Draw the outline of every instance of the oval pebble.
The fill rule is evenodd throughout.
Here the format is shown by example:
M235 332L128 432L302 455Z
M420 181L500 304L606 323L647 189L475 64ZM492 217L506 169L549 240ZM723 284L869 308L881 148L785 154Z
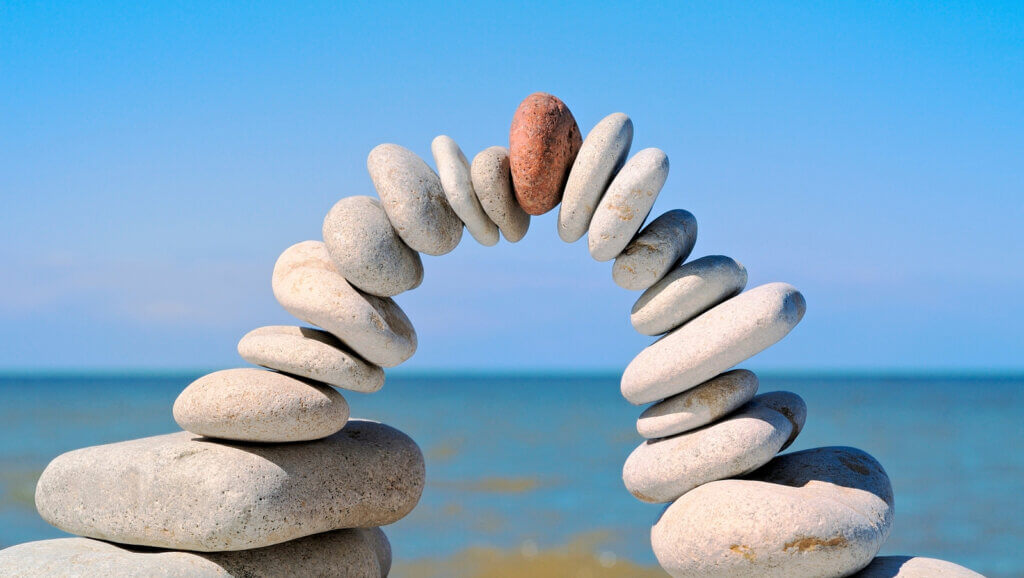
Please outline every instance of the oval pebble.
M703 257L677 267L643 293L633 306L630 318L635 330L644 335L660 335L678 327L726 300L739 294L747 283L747 273L743 265L728 257L715 255Z
M344 428L349 416L349 407L344 398L334 389L322 384L303 380L280 373L258 369L243 368L218 371L204 376L192 382L177 398L173 407L173 418L184 430L204 436L231 440L257 442L287 442L317 440L331 435Z
M633 136L633 125L631 119L623 113L613 113L600 121L586 136L570 170L558 215L558 233L563 241L571 243L577 241L586 233L599 202L616 173L620 170L628 156Z
M419 254L406 245L398 235L378 201L370 196L354 196L341 199L332 208L324 219L322 230L324 242L337 271L352 285L364 292L383 297L390 297L419 286L423 278L423 267Z
M435 256L445 254L453 250L461 240L463 224L448 202L439 177L423 160L410 150L395 144L380 144L371 151L367 160L367 168L387 216L400 237L413 250Z
M675 330L640 352L628 365L621 380L621 394L633 404L649 403L683 392L746 360L780 340L793 329L802 318L806 307L803 296L791 285L784 283L769 283L736 296L715 307Z
M635 497L646 502L668 502L705 483L751 472L765 464L774 457L793 433L793 422L775 407L786 406L795 414L804 403L798 395L787 392L774 392L755 397L735 414L704 428L671 437L645 441L636 448L626 460L623 470L623 480L626 487Z
M509 134L510 166L515 197L524 211L531 215L542 215L560 203L568 174L582 143L580 131L575 119L564 102L550 94L539 92L530 95L521 102L514 114Z
M305 241L289 247L278 259L275 265L272 284L275 297L288 312L305 322L321 327L331 333L363 358L377 365L388 367L398 365L413 355L417 345L417 337L409 319L392 299L363 294L352 287L335 269L324 244L316 241Z
M647 408L641 415L637 423L637 432L647 439L666 437L685 432L713 422L737 409L754 397L759 385L758 379L752 371L737 369L717 376L691 389L666 399Z
M833 447L813 449L777 457L762 469L741 480L722 480L705 484L682 496L666 509L651 530L652 547L661 566L673 577L714 577L761 578L809 576L847 576L868 565L891 531L893 516L892 486L881 465L869 455L853 448Z
M895 556L882 556L874 559L866 568L855 574L851 578L984 578L982 575L964 567L947 561L923 557Z
M445 135L440 135L431 142L431 149L441 183L449 204L477 242L485 246L492 246L498 243L499 237L499 229L483 210L473 186L469 162L460 148L453 139Z
M479 153L474 157L471 167L471 174L474 188L482 207L487 215L499 228L503 236L510 242L515 243L524 237L529 227L531 217L519 205L515 198L512 186L508 149L498 146L492 146Z
M290 374L314 380L348 390L366 393L378 391L383 385L385 377L382 369L363 360L349 350L334 336L326 332L311 328L291 326L265 326L250 331L239 342L237 348L241 357L251 363Z
M667 179L669 168L668 158L662 150L649 148L640 151L627 162L615 177L601 199L590 223L588 234L588 245L591 256L598 261L607 261L615 258L623 251L642 225Z
M612 273L614 282L621 287L628 290L643 290L648 288L666 275L672 267L684 261L693 250L697 237L697 221L690 212L678 208L667 212L656 218L649 224L632 240L615 260Z

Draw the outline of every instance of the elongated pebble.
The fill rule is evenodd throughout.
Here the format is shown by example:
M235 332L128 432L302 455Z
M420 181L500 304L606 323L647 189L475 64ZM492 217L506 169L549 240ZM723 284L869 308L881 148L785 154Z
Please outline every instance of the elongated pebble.
M539 92L530 95L522 101L515 112L511 125L509 137L510 165L515 196L522 209L532 215L540 215L549 211L560 202L569 172L582 142L578 125L565 103L551 94Z
M218 371L204 376L192 382L177 398L173 407L174 420L185 430L199 435L230 440L253 442L288 442L316 440L332 435L344 426L349 416L349 406L337 390L317 382L305 381L280 373L260 369L242 368Z
M508 149L498 146L492 146L480 152L474 157L471 167L473 185L482 207L489 218L496 224L507 241L514 243L522 239L528 230L531 216L521 208L515 198L512 186Z
M615 174L620 170L628 156L633 136L633 125L631 119L623 113L613 113L600 121L588 134L584 140L570 171L561 203L558 219L558 232L563 241L571 243L577 241L586 233L599 202Z
M462 150L453 139L445 135L440 135L431 142L431 149L442 186L449 204L465 225L470 234L481 244L487 246L494 246L499 240L499 229L483 210L473 187L470 165Z
M251 363L290 374L322 382L332 386L364 393L375 392L383 386L385 377L382 369L358 357L334 336L324 331L306 327L288 326L265 326L250 331L238 343L238 351L242 358Z
M390 297L419 286L423 278L423 268L419 254L406 245L398 235L378 201L370 196L351 196L339 200L328 213L323 223L322 231L325 244L336 269L350 284L367 293L383 297Z
M648 288L666 275L672 267L684 261L692 251L697 239L697 221L690 212L678 208L667 212L656 218L641 231L615 260L612 273L614 282L621 287L630 290L643 290Z
M448 202L439 177L426 163L410 150L395 144L380 144L371 151L367 160L367 168L388 217L400 237L413 250L431 255L443 255L453 250L461 240L463 224Z
M806 305L803 296L793 287L785 283L769 283L736 296L713 308L675 330L642 351L628 364L621 381L621 390L624 397L633 404L648 403L683 392L746 360L780 340L794 328L804 315Z
M692 430L713 422L737 409L754 397L759 385L757 377L752 371L737 369L717 376L691 389L666 399L647 408L641 415L637 423L637 432L647 439L666 437Z
M591 256L598 261L607 261L615 258L623 251L642 225L667 179L669 168L668 156L660 149L649 148L640 151L628 160L612 181L598 205L590 224L588 234L588 245Z
M722 302L739 294L747 283L747 273L743 265L728 257L715 255L703 257L677 267L643 293L631 310L631 323L638 332L647 335L659 335L680 326Z
M367 361L385 367L398 365L413 355L417 345L417 337L409 320L393 299L363 294L352 287L335 269L324 243L306 240L288 248L279 258L274 269L272 284L275 297L288 312L302 320L327 330Z
M623 480L626 487L635 497L646 502L668 502L705 483L751 472L768 462L777 454L793 433L794 423L779 409L780 405L789 413L805 412L803 400L795 394L787 392L773 392L756 397L736 413L710 426L671 437L645 441L636 448L626 460L623 470Z

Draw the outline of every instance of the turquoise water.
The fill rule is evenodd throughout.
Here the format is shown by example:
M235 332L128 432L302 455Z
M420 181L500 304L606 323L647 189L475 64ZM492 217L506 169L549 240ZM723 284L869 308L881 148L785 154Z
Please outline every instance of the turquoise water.
M403 430L419 442L427 458L428 486L419 507L407 518L387 529L397 559L445 558L476 544L508 549L565 544L584 534L602 532L601 550L642 563L654 563L648 541L649 527L661 508L636 502L620 484L621 463L640 440L633 428L638 410L619 397L616 375L487 376L483 375L398 375L390 378L382 391L374 395L347 394L354 416L382 420ZM799 393L809 404L808 423L792 450L824 445L853 445L870 452L883 463L894 483L897 503L896 525L883 553L935 556L958 562L990 576L1024 576L1022 497L1024 493L1024 377L921 377L762 375L761 391L784 389ZM9 376L0 378L0 546L63 535L38 518L32 505L33 485L41 469L57 454L76 448L176 430L169 410L178 392L199 374L157 376Z

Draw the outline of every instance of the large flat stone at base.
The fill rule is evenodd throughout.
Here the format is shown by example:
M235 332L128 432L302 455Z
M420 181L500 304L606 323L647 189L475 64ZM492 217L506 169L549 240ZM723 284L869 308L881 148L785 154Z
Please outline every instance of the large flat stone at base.
M342 576L354 578L379 578L387 575L391 562L391 552L386 536L379 528L341 530L308 537L265 548L233 552L196 553L121 546L87 538L66 538L25 543L0 551L0 576L61 578L95 576L120 577L229 577L328 576Z
M401 519L416 506L424 486L424 458L415 442L399 430L374 422L352 419L340 432L318 441L284 444L264 444L214 441L184 432L82 449L60 455L44 471L36 488L36 506L44 520L72 534L127 544L207 552L258 548L336 529L386 525Z
M984 578L980 574L951 562L931 558L921 557L897 556L884 556L876 558L865 568L853 576L853 578Z

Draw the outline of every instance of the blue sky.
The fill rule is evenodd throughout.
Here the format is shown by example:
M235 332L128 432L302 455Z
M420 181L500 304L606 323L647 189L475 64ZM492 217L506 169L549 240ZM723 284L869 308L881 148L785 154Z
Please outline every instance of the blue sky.
M800 287L809 302L805 321L784 342L745 365L757 369L1019 370L1024 367L1024 11L1022 3L802 3L647 5L596 3L457 6L419 3L241 5L214 3L4 3L0 8L0 259L0 368L200 368L238 365L234 344L252 326L292 322L272 298L269 279L275 257L291 243L319 236L323 216L339 197L372 193L364 157L379 142L399 142L430 160L429 143L438 133L452 136L470 157L486 146L506 143L511 114L522 97L541 89L565 99L585 133L607 113L625 111L635 122L634 150L656 145L668 153L673 167L654 214L679 206L694 212L700 225L696 255L727 254L746 264L753 285L782 279ZM557 238L554 212L534 220L524 242L484 249L467 235L455 253L427 258L424 286L397 298L420 332L420 350L405 368L423 369L620 369L649 341L629 328L628 311L637 295L614 286L608 264L591 261L583 241L568 246Z

